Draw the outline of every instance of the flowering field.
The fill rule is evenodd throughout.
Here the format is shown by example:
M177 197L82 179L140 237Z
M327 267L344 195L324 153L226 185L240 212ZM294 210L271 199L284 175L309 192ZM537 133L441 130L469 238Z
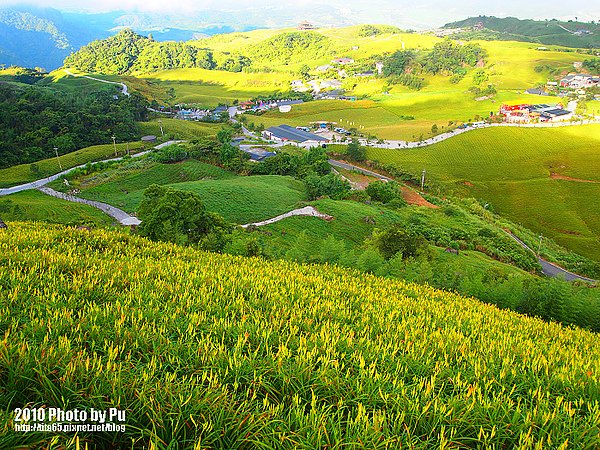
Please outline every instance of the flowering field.
M527 318L445 292L327 266L307 266L212 254L167 244L154 243L111 230L83 231L43 224L9 223L9 229L0 231L0 449L23 445L59 448L88 442L90 447L231 448L590 448L600 447L600 339L597 334ZM87 434L19 433L13 430L13 409L23 407L125 409L127 431Z

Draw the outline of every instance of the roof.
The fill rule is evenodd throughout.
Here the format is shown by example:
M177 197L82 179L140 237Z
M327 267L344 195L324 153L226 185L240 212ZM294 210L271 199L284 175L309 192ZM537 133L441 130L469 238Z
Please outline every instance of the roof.
M299 130L288 125L281 125L268 128L267 131L276 137L280 139L288 140L297 142L316 141L327 141L327 139L321 136L301 130Z
M149 142L156 141L157 139L157 137L153 135L142 136L141 140L145 142Z
M263 160L276 155L276 153L268 151L262 148L248 148L250 149L246 149L242 150L244 151L250 155L250 160L255 161L263 161Z
M571 114L571 111L566 110L558 108L556 109L549 110L543 112L542 115L547 116L551 116L555 117L560 116Z

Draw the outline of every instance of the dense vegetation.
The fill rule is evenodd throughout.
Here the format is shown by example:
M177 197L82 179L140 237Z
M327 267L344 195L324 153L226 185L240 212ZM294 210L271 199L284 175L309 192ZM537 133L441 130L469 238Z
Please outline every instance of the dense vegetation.
M84 409L117 407L126 411L125 433L80 433L78 443L100 447L149 446L164 447L175 441L180 448L206 447L237 448L243 447L312 448L341 445L351 448L430 448L480 445L489 448L593 448L599 445L598 391L600 387L598 335L524 317L435 289L324 266L316 267L217 255L100 230L91 233L57 227L12 223L0 235L0 327L4 332L0 372L3 380L0 447L9 448L19 445L72 446L75 438L69 434L15 433L12 429L12 410L17 407L57 406Z
M383 73L391 83L401 84L416 90L422 89L424 80L417 75L424 74L452 76L451 81L458 82L467 72L467 68L471 68L484 63L488 53L480 45L471 43L462 45L447 39L435 44L431 50L418 53L412 50L398 50L382 58L384 64Z
M320 33L314 32L290 32L286 33L281 33L249 48L247 56L258 63L264 64L268 67L274 60L279 64L288 64L296 62L307 62L327 56L334 56L334 50L330 39Z
M115 136L118 141L133 140L138 134L136 122L147 117L146 100L137 94L115 100L112 93L105 91L100 91L84 97L55 92L49 89L34 87L19 88L9 85L0 85L0 127L3 133L0 143L0 168L35 161L53 156L55 146L61 155L91 145L111 142L111 136Z
M211 69L215 67L211 52L207 51L186 43L176 42L156 42L149 38L139 35L128 29L124 29L117 34L106 39L94 41L65 58L65 66L74 68L84 72L112 74L127 74L138 71L147 72L177 68L202 68Z

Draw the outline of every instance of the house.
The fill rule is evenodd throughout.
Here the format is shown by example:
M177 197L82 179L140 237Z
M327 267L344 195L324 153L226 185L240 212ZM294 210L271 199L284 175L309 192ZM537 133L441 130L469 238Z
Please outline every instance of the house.
M547 94L544 90L536 88L531 88L524 91L528 94L535 95L548 96L548 92Z
M583 62L581 61L575 61L577 62L573 62L573 67L576 69L581 69L583 66Z
M328 142L328 139L318 135L286 125L275 126L270 127L263 131L263 136L267 139L279 142L286 142L293 143L304 146L316 146Z
M337 58L333 60L332 59L332 64L337 65L345 65L352 64L355 62L354 59L346 57L341 57L343 58Z
M594 75L584 74L570 74L560 80L560 86L562 87L574 89L589 88L598 85L600 80L600 77Z
M6 222L3 222L0 218L0 229L6 229L9 227L4 223Z
M355 77L368 77L373 76L376 74L372 71L366 71L364 72L355 74Z
M157 141L157 137L153 135L142 136L141 141L144 143L154 143Z

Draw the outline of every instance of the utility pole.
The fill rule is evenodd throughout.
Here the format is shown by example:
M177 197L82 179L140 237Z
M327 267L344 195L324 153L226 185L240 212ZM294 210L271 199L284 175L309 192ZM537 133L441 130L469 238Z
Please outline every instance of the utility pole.
M61 173L63 170L62 165L60 160L58 152L58 148L56 147L54 147L55 155L56 153L56 158L57 158Z
M541 248L543 235L540 232L539 239L539 243L537 255L539 259L540 256L540 254Z
M116 138L113 134L112 138L114 147L115 157L117 157L116 139Z
M426 171L424 168L422 172L421 185L421 191L423 194L424 190L424 185L425 181Z
M158 119L158 121L160 128L161 134L164 141L164 133L162 123L162 119Z

